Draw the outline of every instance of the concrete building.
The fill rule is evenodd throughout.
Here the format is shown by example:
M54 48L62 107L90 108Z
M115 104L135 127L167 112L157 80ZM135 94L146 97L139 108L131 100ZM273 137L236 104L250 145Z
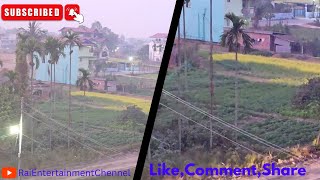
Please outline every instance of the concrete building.
M56 82L58 83L69 84L69 71L70 65L69 61L70 57L69 51L69 47L67 46L64 51L65 53L65 57L61 56L60 57L58 62L56 65L56 73L55 71L56 77ZM50 56L46 56L45 59L45 63L40 63L40 64L39 68L35 71L35 78L36 80L45 81L49 82L50 80L51 74L53 74L53 72L51 72L51 66L48 62ZM71 70L71 83L72 85L76 85L77 78L78 76L79 62L79 47L75 46L77 47L73 47L72 59Z
M151 40L149 44L149 60L159 62L163 61L162 60L163 55L167 39L167 34L163 33L158 33L150 37Z
M190 0L190 4L185 4L185 24L186 38L189 39L199 40L206 41L210 41L210 0ZM213 6L212 4L213 14L213 41L216 42L220 42L220 37L223 32L223 28L226 23L224 19L225 13L226 12L225 7L226 3L225 0L218 0L220 1L213 0ZM182 39L184 36L183 31L184 33L183 14L181 12L180 23L180 27L181 25L180 31Z

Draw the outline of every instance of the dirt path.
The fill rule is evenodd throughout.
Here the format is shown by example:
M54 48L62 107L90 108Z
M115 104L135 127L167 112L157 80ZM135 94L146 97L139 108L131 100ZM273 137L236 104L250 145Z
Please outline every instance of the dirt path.
M91 164L85 164L68 168L67 169L69 170L82 171L89 171L99 169L101 169L105 171L113 171L126 170L134 168L136 167L136 163L138 158L138 153L136 153L138 152L121 155L112 159L110 158L103 159ZM85 179L89 179L93 177L50 177L52 178L44 177L34 177L32 178L28 178L28 180L37 180L48 179L53 180L57 179L61 180L72 180ZM133 173L131 169L130 175L133 176ZM112 177L109 178L112 179Z

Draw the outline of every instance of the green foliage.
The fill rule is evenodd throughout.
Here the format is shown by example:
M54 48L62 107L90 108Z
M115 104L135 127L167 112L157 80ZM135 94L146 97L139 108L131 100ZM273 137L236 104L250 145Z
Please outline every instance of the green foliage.
M8 87L4 86L0 86L0 122L2 123L2 127L7 127L5 126L11 125L18 122L19 112L19 100L20 100L18 96L14 94L10 93L10 91Z
M320 129L320 124L317 125L313 123L303 122L299 122L291 120L281 120L283 121L269 119L259 123L249 124L244 128L251 133L259 135L259 137L264 139L270 142L278 145L282 147L294 146L298 144L303 145L310 144L314 138L316 138L317 133Z
M145 123L146 116L144 112L141 111L143 110L135 105L133 106L128 106L126 110L122 111L121 116L120 114L119 120L125 123L131 121L133 121L139 123Z
M293 101L293 105L299 108L301 108L305 110L310 113L314 114L319 115L318 110L319 112L320 104L320 78L312 78L314 79L310 79L307 84L302 85L297 91L294 97Z
M149 45L144 45L144 46L140 48L137 52L137 54L138 58L144 61L150 60L149 59Z
M273 53L269 51L263 51L256 50L252 51L248 54L253 55L262 56L269 57L273 56Z

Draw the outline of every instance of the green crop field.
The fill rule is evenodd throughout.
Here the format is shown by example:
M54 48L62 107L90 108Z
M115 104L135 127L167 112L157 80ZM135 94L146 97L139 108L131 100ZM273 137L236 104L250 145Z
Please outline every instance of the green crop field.
M320 63L299 61L295 60L267 57L247 55L239 55L239 62L234 61L234 54L215 54L213 58L214 60L214 114L222 119L234 124L234 102L235 92L234 88L235 76L233 73L237 65L239 72L239 126L244 129L258 136L283 147L290 147L299 144L310 144L314 139L320 128L320 122L315 114L296 108L292 106L292 100L299 86L305 83L310 78L319 76L320 72ZM179 90L183 86L184 80L183 75L177 76L173 71L168 73L164 87L168 91L176 95L181 97L199 107L209 111L210 98L209 89L209 79L208 70L197 69L188 72L188 91ZM169 105L180 112L189 116L203 123L207 121L197 113L192 113L183 106L178 104L173 100L165 96L162 101ZM164 114L166 110L160 111L161 123L157 123L157 128L161 129L166 126L164 122L169 122L170 116ZM217 129L223 129L227 132L232 132L229 128L221 128L221 125L215 124ZM307 117L315 120L302 120Z

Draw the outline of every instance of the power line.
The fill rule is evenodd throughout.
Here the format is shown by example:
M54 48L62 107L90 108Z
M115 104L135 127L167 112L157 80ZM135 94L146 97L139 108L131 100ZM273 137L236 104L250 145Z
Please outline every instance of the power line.
M75 131L71 129L70 129L61 123L53 119L46 116L45 114L38 110L34 108L27 104L30 108L37 112L48 119L51 120L60 126L61 126L65 128L67 128L72 132L77 135L82 137L106 149L115 153L117 153L112 155L122 155L123 157L122 152L112 149L108 147L107 147L101 143L87 136L85 136L82 134L80 134ZM84 144L80 142L75 139L70 137L72 139L84 145ZM67 134L61 133L65 135ZM90 147L86 146L89 148L92 148Z
M94 143L95 144L100 146L110 151L117 153L117 151L104 145L101 143L89 137L79 133L70 128L63 124L49 117L40 111L36 109L25 103L27 106L36 112L40 114L46 118L46 119L50 120L59 125L67 129L73 133Z
M219 118L214 116L195 106L190 103L185 101L169 92L165 90L163 90L163 93L168 96L169 96L173 99L185 105L202 114L228 127L242 134L259 142L278 151L294 157L299 158L299 157L293 154L289 151L279 146L265 140L255 135L241 129L231 124L226 122Z
M69 137L72 139L82 145L95 152L101 155L105 155L105 154L101 152L96 150L89 146L79 141L72 137ZM25 114L31 118L32 118L37 121L40 122L44 123L48 128L51 128L51 126L45 122L35 117L28 113L24 112L24 114ZM52 129L57 131L63 135L67 136L68 135L64 133L55 128L52 128Z
M262 156L263 156L263 155L243 145L238 143L223 135L217 132L210 129L204 125L182 114L167 106L161 103L160 104L160 105L179 115L190 121L191 121L202 127L219 136L230 141L235 144L254 153L258 154Z

